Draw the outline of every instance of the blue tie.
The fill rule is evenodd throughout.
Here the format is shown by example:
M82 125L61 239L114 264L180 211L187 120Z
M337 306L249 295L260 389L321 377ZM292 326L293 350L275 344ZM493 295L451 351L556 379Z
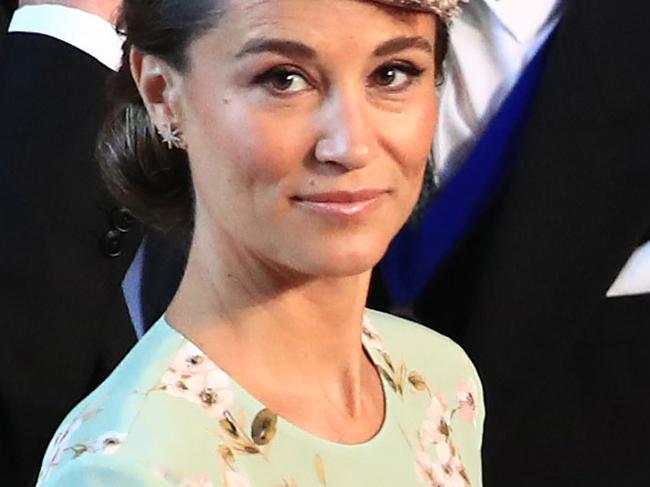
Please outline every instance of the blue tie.
M508 171L514 163L513 144L518 138L518 130L524 120L542 74L546 50L544 46L528 65L497 113L488 125L473 151L459 170L441 191L418 222L407 224L393 241L379 267L392 302L392 308L410 309L424 290L437 268L452 251L457 243L480 214L493 194L498 190Z

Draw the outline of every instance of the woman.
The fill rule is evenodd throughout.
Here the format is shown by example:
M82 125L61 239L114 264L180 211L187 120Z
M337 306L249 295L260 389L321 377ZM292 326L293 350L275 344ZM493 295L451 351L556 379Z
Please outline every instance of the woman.
M106 128L100 149L109 181L120 198L145 220L180 233L191 241L186 272L170 308L103 385L70 413L49 446L40 476L40 485L219 486L480 486L480 447L483 412L478 379L470 361L456 345L426 328L390 316L363 310L371 271L417 202L436 121L436 81L444 51L445 20L457 10L455 0L242 0L234 3L215 0L125 1L120 23L126 34L125 63L116 80L117 107Z

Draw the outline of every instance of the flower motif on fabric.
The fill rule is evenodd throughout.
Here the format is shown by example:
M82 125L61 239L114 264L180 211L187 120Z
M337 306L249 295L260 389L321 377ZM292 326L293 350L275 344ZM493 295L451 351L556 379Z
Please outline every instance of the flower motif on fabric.
M104 434L96 440L90 443L78 443L71 446L68 449L73 452L73 458L77 458L85 454L91 453L112 454L116 452L119 447L123 444L127 437L126 433L111 432Z
M451 436L452 428L451 424L453 417L457 414L461 420L476 426L476 385L472 379L462 380L458 385L457 394L458 405L455 409L450 410L444 397L439 394L432 395L425 419L418 433L419 447L416 453L416 472L421 482L433 487L466 487L471 485L470 481L457 449ZM435 453L436 462L429 452L432 448Z
M460 382L457 389L457 399L459 403L458 414L463 420L476 426L477 407L476 404L477 391L476 384L472 379L467 379Z
M418 372L413 370L409 371L404 361L395 362L385 348L382 338L372 326L367 318L364 317L362 336L362 340L367 349L374 351L381 357L380 363L375 363L382 377L395 393L403 398L407 384L417 391L426 391L430 392L429 386L423 376Z
M255 417L250 426L250 435L241 425L246 423L244 418L236 420L229 411L224 412L223 419L219 421L219 435L223 442L219 445L218 454L222 461L222 484L226 487L251 487L251 483L237 468L237 455L259 455L264 458L268 459L271 443L276 434L277 416L268 409L262 409Z
M416 451L416 470L419 480L423 483L432 487L466 487L470 485L469 479L457 454L449 454L449 456L445 457L446 461L434 462L431 456L423 450ZM447 444L441 443L441 449Z
M472 379L463 380L458 384L456 396L459 405L451 411L444 396L433 391L426 379L421 373L409 369L404 361L395 362L387 351L380 336L365 317L363 324L362 339L367 348L377 353L381 359L376 364L382 377L395 393L403 399L408 386L415 393L426 393L430 400L425 419L417 433L419 445L415 451L416 461L416 473L421 482L432 487L470 487L470 481L452 438L452 419L456 414L463 420L475 425L476 419L476 385Z
M127 437L126 433L114 432L110 432L102 435L95 441L90 449L93 453L114 454L125 441Z
M56 433L51 445L47 452L43 462L43 465L39 474L39 480L43 478L49 474L51 470L59 465L64 457L64 453L70 449L70 439L75 430L79 428L83 422L80 415L78 416L64 426L66 427Z
M208 475L200 475L193 478L186 478L180 477L165 468L159 466L153 468L153 472L156 476L165 481L165 485L173 485L179 487L215 487L215 485Z
M370 349L374 350L380 353L385 353L385 346L383 341L380 335L372 325L369 319L364 314L362 325L362 340L365 345Z
M270 451L270 444L277 431L277 415L268 409L264 408L258 412L248 426L244 413L240 412L235 417L235 397L230 377L193 344L188 341L177 353L157 386L153 389L188 401L201 407L217 422L216 433L221 440L217 453L222 462L222 485L233 487L247 487L251 484L239 471L236 464L238 455L259 455L267 459Z
M195 346L189 342L179 350L159 384L154 390L163 391L173 396L187 400L204 408L212 418L221 419L225 411L229 409L234 403L234 394L231 387L230 378Z
M451 430L451 414L444 398L440 395L436 395L431 398L431 402L427 410L426 418L421 427L419 434L420 443L424 445L435 444L440 442L447 441Z
M281 484L276 485L273 487L299 487L299 485L295 479L291 478L290 479L286 480L288 479L283 480Z
M126 435L122 433L111 433L104 435L99 439L91 443L73 443L72 440L73 433L82 425L98 415L102 412L102 408L87 408L75 416L57 432L45 456L38 478L39 482L48 475L52 470L60 465L65 457L66 453L71 453L73 458L77 458L82 455L88 453L102 453L109 454L114 452L126 439Z
M265 446L267 456L270 444L277 432L277 415L268 409L263 409L257 413L250 426L250 434L242 425L246 423L244 418L236 420L230 412L226 411L219 423L220 428L219 433L224 442L220 448L220 453L223 460L230 466L234 465L235 454L261 454L265 453L264 448Z
M393 391L402 396L407 379L407 373L406 366L402 360L399 364L395 364L385 348L384 343L381 337L371 324L367 317L364 316L362 332L362 341L368 350L375 352L381 357L381 363L375 363L382 377L389 385Z
M178 487L214 487L213 482L206 477L200 477L194 480L185 480L180 483Z
M223 485L226 487L252 487L252 485L248 479L242 474L233 470L229 470L225 472Z

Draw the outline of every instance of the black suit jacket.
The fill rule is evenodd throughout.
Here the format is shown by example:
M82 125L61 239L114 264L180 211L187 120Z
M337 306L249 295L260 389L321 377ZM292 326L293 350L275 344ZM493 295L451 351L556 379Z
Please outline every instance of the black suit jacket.
M548 58L541 84L515 148L516 164L482 215L434 276L414 310L420 321L456 339L473 358L484 383L487 414L484 448L484 469L486 486L579 486L644 485L649 475L647 439L650 435L650 416L644 408L650 399L650 364L646 350L650 341L650 295L606 299L606 292L635 248L645 240L650 226L650 82L647 48L650 44L650 5L643 0L627 0L623 9L615 9L611 1L567 0L565 13L549 45ZM388 308L380 277L376 272L370 306Z
M2 6L0 6L0 38L5 35L8 23L9 22L7 14Z
M8 24L14 12L17 7L17 0L0 0L0 39L5 35Z
M0 41L0 281L0 473L3 485L27 485L34 480L45 448L58 424L72 406L93 389L111 370L135 341L135 336L124 301L121 283L141 238L141 230L133 223L126 232L118 212L103 186L96 162L92 158L96 135L103 116L104 88L109 69L79 50L55 39L41 35L10 33Z

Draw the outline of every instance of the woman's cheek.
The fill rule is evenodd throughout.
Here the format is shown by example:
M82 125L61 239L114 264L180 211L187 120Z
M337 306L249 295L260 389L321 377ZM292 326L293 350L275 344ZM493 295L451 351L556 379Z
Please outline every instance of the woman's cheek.
M399 125L400 131L396 133L396 137L400 138L403 149L403 159L409 167L404 170L418 178L423 174L432 145L437 123L437 111L434 99L431 103L423 103L415 111L415 113L411 112L408 117L410 121Z
M303 135L305 128L294 117L288 116L287 112L277 113L271 111L244 107L232 113L228 124L231 140L237 140L237 146L233 147L239 166L251 175L254 179L272 182L283 178L287 175L302 169L305 156L308 152Z

